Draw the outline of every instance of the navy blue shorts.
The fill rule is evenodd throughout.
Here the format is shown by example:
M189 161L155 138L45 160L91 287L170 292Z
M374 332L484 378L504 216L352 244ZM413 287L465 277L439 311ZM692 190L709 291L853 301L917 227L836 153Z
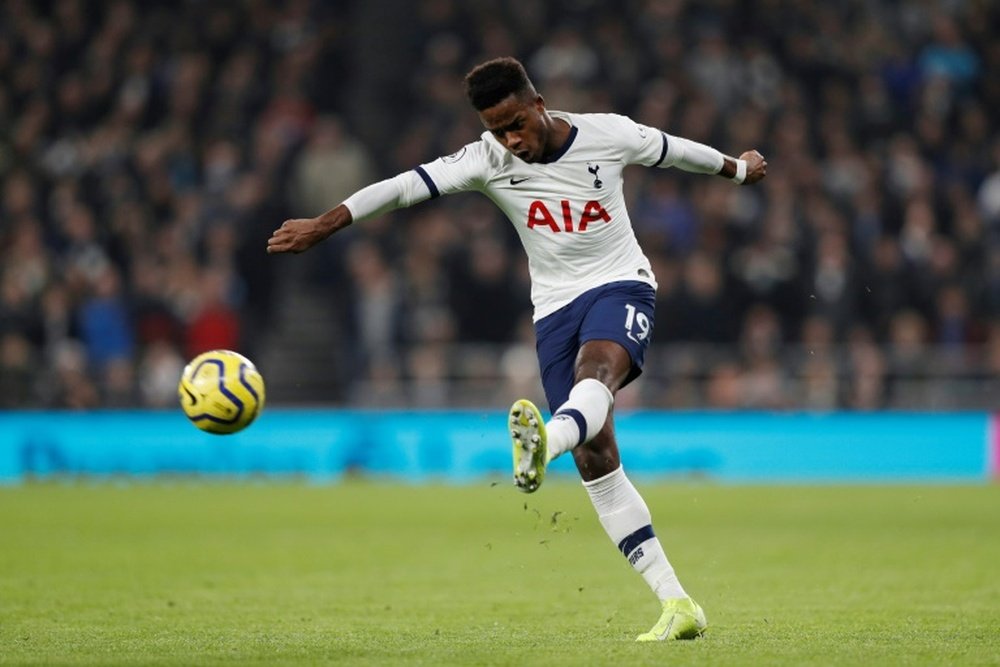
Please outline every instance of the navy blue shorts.
M655 289L647 283L636 281L621 281L607 284L587 291L562 308L535 323L536 345L543 386L550 409L553 413L566 401L575 381L575 361L581 346L591 340L608 340L620 343L628 352L632 361L632 368L623 385L627 385L641 374L644 358L653 330L655 302Z

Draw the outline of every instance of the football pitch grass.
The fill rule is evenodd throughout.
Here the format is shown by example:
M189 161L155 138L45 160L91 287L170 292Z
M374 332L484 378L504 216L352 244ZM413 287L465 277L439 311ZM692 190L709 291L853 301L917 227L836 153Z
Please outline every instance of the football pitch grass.
M670 644L634 644L634 635L648 629L659 615L655 599L604 534L580 485L556 479L531 496L520 495L506 480L461 486L410 486L354 481L327 486L287 483L169 481L35 484L0 489L0 664L51 664L664 665L949 665L1000 664L1000 490L999 486L733 486L639 481L660 536L685 585L708 613L710 631L700 640Z

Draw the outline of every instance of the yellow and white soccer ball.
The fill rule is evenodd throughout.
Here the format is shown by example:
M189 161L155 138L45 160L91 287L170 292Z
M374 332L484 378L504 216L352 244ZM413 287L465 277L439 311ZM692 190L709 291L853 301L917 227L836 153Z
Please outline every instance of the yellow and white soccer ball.
M238 353L228 350L212 350L197 356L184 368L178 388L179 397L182 409L193 424L206 432L217 434L229 434L238 432L251 424L263 409L265 401L265 390L263 378L251 361Z

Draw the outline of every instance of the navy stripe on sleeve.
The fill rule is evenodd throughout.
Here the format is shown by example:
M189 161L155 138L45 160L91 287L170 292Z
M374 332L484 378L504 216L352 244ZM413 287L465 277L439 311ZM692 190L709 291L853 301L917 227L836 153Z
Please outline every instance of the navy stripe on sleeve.
M657 162L652 167L658 167L662 163L666 156L668 147L668 142L667 135L661 131L662 139L663 142L660 156Z
M414 170L418 173L425 183L429 190L431 195L431 199L436 198L440 195L440 193L436 185L424 168L418 165Z
M655 537L653 530L651 525L647 525L632 533L623 539L618 545L619 550L627 557L640 545L644 542Z

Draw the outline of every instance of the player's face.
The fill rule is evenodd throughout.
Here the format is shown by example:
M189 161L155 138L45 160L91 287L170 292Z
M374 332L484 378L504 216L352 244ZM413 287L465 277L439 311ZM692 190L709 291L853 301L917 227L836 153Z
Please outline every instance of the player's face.
M538 96L528 99L512 94L494 106L479 112L480 118L487 130L491 132L498 141L519 158L528 163L540 161L545 152L551 130L542 98Z

